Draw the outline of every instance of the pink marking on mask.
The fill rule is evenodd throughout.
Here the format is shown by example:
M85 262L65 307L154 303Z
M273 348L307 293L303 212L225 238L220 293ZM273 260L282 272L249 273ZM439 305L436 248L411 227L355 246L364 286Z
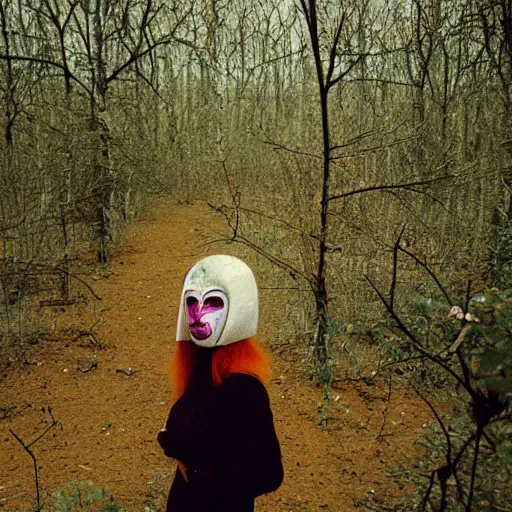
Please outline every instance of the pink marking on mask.
M186 301L186 314L190 332L194 338L201 341L205 340L212 335L212 327L208 321L203 322L202 320L205 315L217 312L224 308L224 301L219 297L208 297L204 302L202 308L197 298L193 297L188 297Z

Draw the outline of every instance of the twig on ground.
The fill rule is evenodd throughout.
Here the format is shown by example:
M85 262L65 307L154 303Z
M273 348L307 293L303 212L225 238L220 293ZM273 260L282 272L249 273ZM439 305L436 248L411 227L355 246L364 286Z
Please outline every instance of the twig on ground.
M126 369L116 369L116 373L121 373L126 375L130 377L141 371L139 370L134 370L130 367Z
M392 372L389 370L388 389L386 401L384 408L382 412L383 420L379 431L375 438L377 441L383 437L383 431L386 425L387 421L388 413L392 390Z
M9 429L14 438L20 443L24 450L28 453L31 458L33 462L34 469L36 490L37 510L41 510L40 495L39 482L37 460L31 448L34 445L41 439L54 427L58 424L53 415L52 410L49 405L47 409L52 421L51 422L42 433L31 442L27 444L11 429ZM43 407L43 413L45 410Z

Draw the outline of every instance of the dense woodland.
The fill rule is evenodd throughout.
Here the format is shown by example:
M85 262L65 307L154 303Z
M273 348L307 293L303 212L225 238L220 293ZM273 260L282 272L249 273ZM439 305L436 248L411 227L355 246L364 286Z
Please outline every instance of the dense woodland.
M226 218L224 226L212 226L211 241L227 238L259 253L263 287L281 287L291 327L275 334L270 344L293 340L310 356L312 377L324 387L327 408L331 386L340 379L370 379L395 374L412 383L437 385L454 400L454 419L440 417L431 439L430 483L418 482L417 507L424 510L506 510L512 498L508 483L512 468L512 447L509 409L512 367L510 301L507 289L512 287L512 6L511 0L182 0L0 0L0 210L1 354L20 353L42 328L30 311L36 296L65 301L89 291L84 282L91 271L107 267L112 249L122 242L126 226L146 209L153 195L168 195L185 202L206 201Z

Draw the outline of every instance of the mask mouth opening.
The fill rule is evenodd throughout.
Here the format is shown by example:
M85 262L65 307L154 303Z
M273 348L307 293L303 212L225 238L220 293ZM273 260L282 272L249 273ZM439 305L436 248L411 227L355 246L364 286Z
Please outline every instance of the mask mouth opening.
M209 323L195 322L193 324L189 324L189 329L192 336L199 341L203 341L207 339L211 336L212 332L211 327Z

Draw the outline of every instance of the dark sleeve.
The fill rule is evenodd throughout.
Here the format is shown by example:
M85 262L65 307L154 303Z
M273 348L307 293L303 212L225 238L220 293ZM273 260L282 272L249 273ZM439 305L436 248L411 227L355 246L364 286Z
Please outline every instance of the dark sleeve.
M230 441L229 445L233 451L229 455L230 463L220 461L213 466L208 465L188 468L191 483L210 487L211 492L219 493L248 494L254 497L274 491L281 485L283 478L283 470L280 447L276 434L268 395L264 386L257 378L244 374L234 374L225 381L224 386L227 422L227 430L226 435Z
M171 457L180 460L181 455L178 450L174 443L172 443L172 439L167 430L164 429L157 433L157 440L164 452L167 457Z

